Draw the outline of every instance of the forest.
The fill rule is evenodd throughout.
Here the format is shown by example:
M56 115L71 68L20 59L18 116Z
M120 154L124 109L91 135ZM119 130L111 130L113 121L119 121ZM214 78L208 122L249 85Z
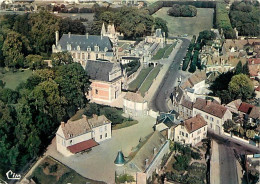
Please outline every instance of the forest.
M197 15L197 11L196 7L189 5L181 5L175 4L168 10L168 14L171 16L178 17L193 17Z

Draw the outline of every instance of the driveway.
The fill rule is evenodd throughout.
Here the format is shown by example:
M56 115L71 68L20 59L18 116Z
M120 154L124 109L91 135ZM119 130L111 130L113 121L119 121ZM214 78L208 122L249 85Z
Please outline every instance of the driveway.
M56 148L55 138L52 143L48 148L46 154L51 156L73 169L80 174L85 177L95 180L103 181L109 183L114 183L115 177L115 168L114 161L117 155L118 150L122 150L124 155L127 156L131 152L132 148L136 147L139 142L140 137L144 137L148 135L153 132L153 128L152 128L155 123L155 119L149 116L143 116L145 117L136 118L139 122L139 123L130 127L112 131L112 139L103 142L98 146L93 148L89 153L77 154L73 156L69 157L65 157L58 153Z

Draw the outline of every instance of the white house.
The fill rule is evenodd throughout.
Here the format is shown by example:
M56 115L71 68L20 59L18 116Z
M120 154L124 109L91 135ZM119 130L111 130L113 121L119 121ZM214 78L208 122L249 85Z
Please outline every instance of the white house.
M196 116L186 120L174 128L174 141L183 143L184 144L189 144L193 146L200 142L201 142L202 139L206 138L207 134L207 123L201 115L197 114Z
M123 108L124 112L132 116L140 116L147 115L148 111L148 107L147 102L139 93L127 92L123 99Z
M193 116L200 114L205 120L208 124L208 128L214 131L219 134L223 134L224 131L223 126L224 122L229 119L232 119L232 113L225 107L221 105L215 101L206 100L199 98L197 98L196 101L193 106Z
M69 156L78 153L92 148L93 147L98 145L98 143L111 138L111 121L107 119L104 115L98 116L93 114L93 118L89 119L84 115L82 115L82 118L77 120L70 120L69 119L67 123L62 122L58 129L56 133L56 140L57 148L58 152L59 152L65 156Z

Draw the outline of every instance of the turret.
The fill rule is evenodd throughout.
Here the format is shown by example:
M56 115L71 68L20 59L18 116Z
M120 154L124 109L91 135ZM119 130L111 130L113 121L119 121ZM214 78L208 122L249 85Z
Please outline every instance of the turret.
M106 31L104 22L103 21L101 32L101 36L107 33L106 32Z

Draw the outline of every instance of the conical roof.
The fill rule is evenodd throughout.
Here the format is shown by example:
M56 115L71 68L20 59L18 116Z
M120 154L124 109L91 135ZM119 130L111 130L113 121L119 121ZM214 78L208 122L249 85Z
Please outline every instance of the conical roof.
M114 162L116 165L124 165L125 163L124 155L123 155L122 151L118 151L117 157L116 158Z

